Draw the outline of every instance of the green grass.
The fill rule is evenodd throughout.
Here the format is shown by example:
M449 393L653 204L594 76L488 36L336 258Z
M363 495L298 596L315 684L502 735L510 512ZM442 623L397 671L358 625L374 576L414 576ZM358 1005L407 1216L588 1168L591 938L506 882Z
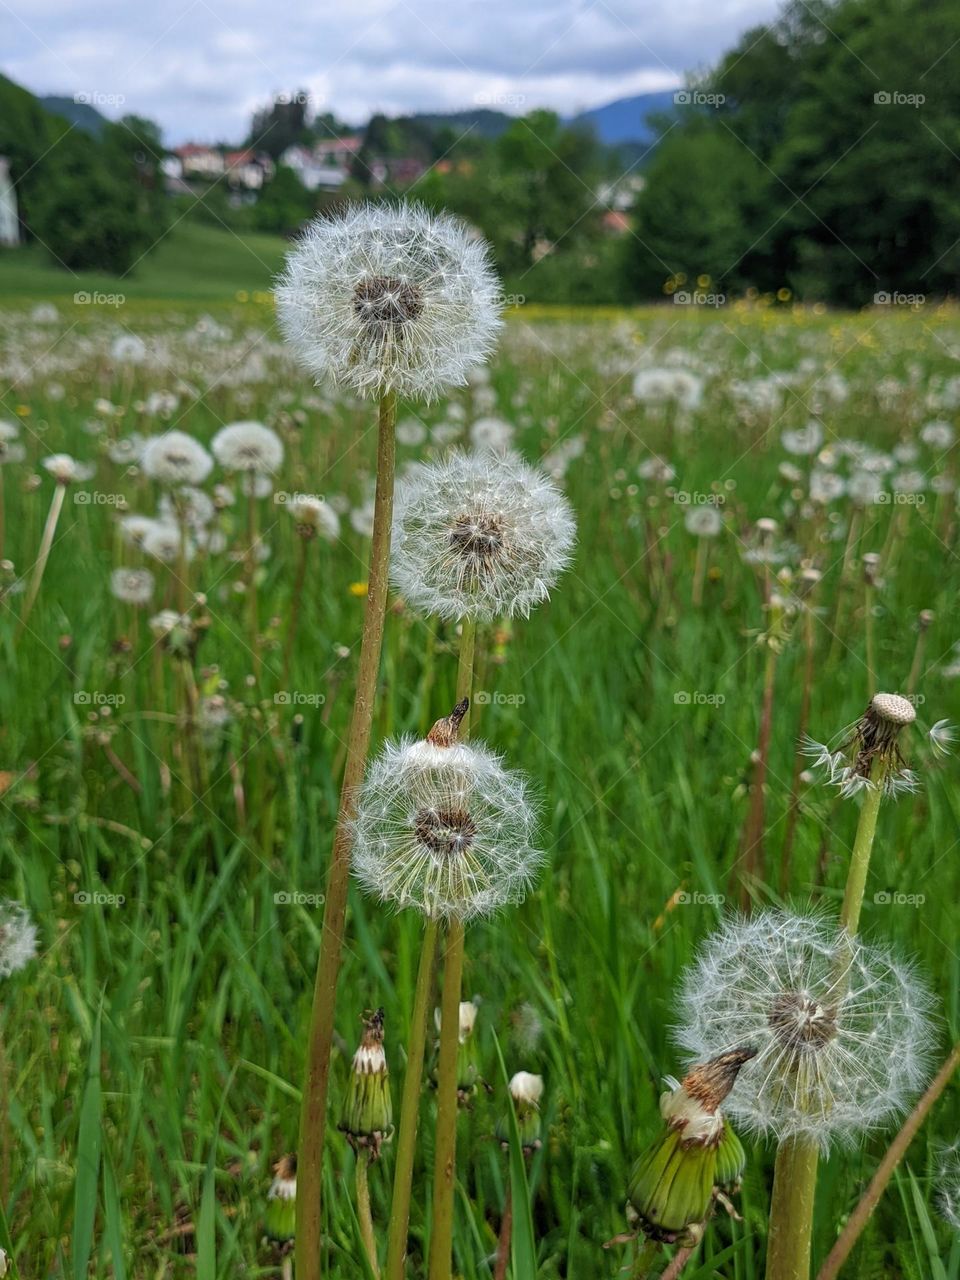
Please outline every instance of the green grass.
M234 716L202 749L201 778L189 778L177 665L152 645L146 623L109 597L109 569L133 558L115 532L116 495L149 514L158 497L144 477L110 461L85 425L93 418L111 435L164 429L142 406L149 391L178 390L177 425L208 441L220 423L254 416L283 432L288 456L277 487L365 500L375 441L369 409L313 388L260 333L265 313L242 305L215 309L227 337L197 336L198 308L140 303L115 313L62 309L59 323L38 328L25 307L2 320L3 418L19 413L28 463L3 467L8 557L25 573L34 559L52 487L38 460L61 447L98 461L88 503L68 499L30 628L17 639L18 596L0 605L0 886L30 907L42 934L42 958L3 985L2 1029L10 1118L0 1131L6 1214L23 1276L237 1277L279 1274L259 1237L272 1161L293 1146L321 909L275 896L323 893L360 629L366 540L344 520L340 543L312 545L290 677L282 675L298 543L284 506L263 500L259 519L272 553L259 572L260 639L249 633L240 566L221 551L193 562L190 585L206 594L208 620L193 669L201 693L224 691ZM477 1031L485 1088L461 1118L455 1241L459 1276L489 1278L511 1159L491 1137L505 1106L497 1040L507 1068L544 1074L544 1145L527 1167L539 1275L552 1280L614 1278L626 1258L602 1244L623 1231L628 1168L653 1131L662 1076L683 1068L671 1041L675 989L696 947L738 899L737 862L765 668L759 571L740 555L758 517L778 518L795 568L808 559L821 567L810 732L823 739L857 717L868 697L861 553L886 550L873 619L880 687L902 687L913 659L919 610L935 611L920 669L925 721L960 715L956 685L944 673L957 632L957 515L953 496L927 493L924 504L869 506L858 519L850 574L840 574L849 504L804 511L779 473L782 428L804 426L817 404L829 438L858 438L887 451L950 410L929 408L925 399L955 375L956 314L845 317L735 310L708 317L665 309L614 316L514 317L492 368L493 410L517 423L517 446L532 460L572 435L585 446L563 482L579 518L579 552L551 601L529 619L486 634L478 687L490 695L473 728L536 781L548 865L524 906L468 930L465 993L481 998ZM958 763L921 764L922 792L882 809L862 928L914 955L942 1000L935 1049L941 1055L958 1032ZM336 1115L364 1010L383 1005L397 1099L421 925L352 891L331 1104ZM864 1280L960 1277L960 1248L935 1212L934 1139L953 1140L960 1115L952 1089L914 1145L848 1269ZM389 614L375 736L422 731L452 704L456 662L454 629L415 618L399 601ZM805 788L789 900L838 909L857 810L814 786ZM684 1277L761 1277L773 1148L751 1142L738 1223L719 1215ZM766 863L754 900L775 903L801 693L802 646L795 631L779 659L766 809ZM714 370L689 430L630 401L630 371L646 352L661 360L670 348ZM814 1256L822 1260L890 1137L882 1133L822 1164ZM713 543L703 606L690 604L696 547L668 486L636 474L653 449L676 468L675 489L724 496L725 533ZM331 1129L325 1176L330 1275L358 1276L351 1153ZM801 368L801 379L776 413L746 418L735 410L732 381ZM412 1226L414 1272L429 1231L433 1101L426 1089ZM144 336L156 359L132 368L110 358L111 342L129 328ZM422 416L428 425L490 411L459 390ZM370 1174L375 1217L382 1228L389 1207L390 1148ZM244 547L243 505L220 516L228 548ZM957 473L955 451L939 459L922 445L920 470ZM826 402L824 372L843 374L851 394ZM173 600L173 577L158 565L156 608ZM881 890L923 897L921 905L882 904Z
M183 219L174 223L155 248L119 277L96 272L72 272L63 268L40 244L0 250L0 266L6 297L72 299L76 293L100 294L134 300L232 301L238 293L268 292L289 246L281 237L262 233L239 233ZM111 305L105 302L100 306L107 311Z

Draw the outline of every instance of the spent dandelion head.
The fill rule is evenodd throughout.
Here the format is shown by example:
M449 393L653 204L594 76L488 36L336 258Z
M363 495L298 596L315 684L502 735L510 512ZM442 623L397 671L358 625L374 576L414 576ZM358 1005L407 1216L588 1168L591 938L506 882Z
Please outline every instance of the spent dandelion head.
M315 219L288 259L276 293L280 326L300 362L318 378L329 377L363 395L378 397L392 391L403 396L433 401L448 384L463 385L470 370L490 355L501 324L500 288L485 246L458 220L446 214L433 214L417 204L353 204L343 214Z
M305 494L295 494L286 504L288 510L295 522L298 534L305 539L320 537L328 541L334 541L339 537L340 527L340 520L337 513L330 504L317 496Z
M141 462L144 473L150 478L164 485L198 485L206 479L213 466L213 459L201 443L186 433L176 429L148 439L143 448Z
M354 827L353 869L363 887L383 902L416 909L426 916L466 920L490 914L506 905L521 901L543 857L534 847L535 816L525 775L504 768L500 758L481 743L458 744L455 733L468 706L465 699L450 717L438 722L426 740L388 742L370 767L361 791Z
M575 521L568 501L550 478L515 455L484 454L454 454L440 462L414 466L397 487L391 574L396 589L417 610L448 619L476 618L485 622L501 616L527 615L544 600L569 562L575 538Z
M917 721L916 707L912 700L900 694L881 692L874 695L863 714L854 724L843 730L828 744L807 738L804 751L814 760L814 766L828 782L838 787L842 796L850 796L880 787L884 795L895 797L918 789L919 781L917 774L909 768L902 750L902 734ZM939 719L928 731L928 739L935 755L948 754L955 734L948 721Z
M706 943L685 977L680 998L679 1043L697 1060L748 1043L756 1050L725 1105L730 1115L753 1132L782 1138L803 1136L828 1149L832 1143L851 1144L901 1112L924 1082L931 1039L931 996L909 967L884 950L838 932L832 921L771 911L729 920Z
M111 594L118 600L123 603L142 607L150 602L154 589L154 576L149 570L132 568L117 568L111 572L110 584Z
M342 1115L338 1126L356 1152L364 1148L372 1159L379 1158L381 1145L392 1137L392 1102L389 1084L389 1075L384 1047L384 1011L381 1007L372 1015L364 1018L364 1029L360 1044L353 1057L349 1082Z
M284 451L282 441L275 431L263 424L255 421L239 421L228 425L219 430L213 438L211 448L216 459L227 471L242 472L251 472L261 475L273 475L283 463Z
M95 469L92 464L83 463L64 453L58 453L47 457L42 460L43 467L53 476L57 483L64 486L74 483L83 482L92 478Z

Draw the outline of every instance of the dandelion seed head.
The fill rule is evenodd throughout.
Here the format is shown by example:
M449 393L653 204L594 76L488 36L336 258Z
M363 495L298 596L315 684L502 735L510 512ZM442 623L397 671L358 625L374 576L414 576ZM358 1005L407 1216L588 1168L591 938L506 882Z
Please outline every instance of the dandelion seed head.
M481 744L440 746L428 741L388 742L369 769L361 791L354 829L353 865L355 875L369 893L400 908L411 907L428 916L466 920L493 913L505 905L523 900L543 857L533 846L535 817L524 775L504 768L498 756Z
M143 448L141 464L146 475L164 485L198 485L204 481L212 469L213 460L202 444L186 433L178 430L172 430L161 435L149 438Z
M58 484L64 485L89 480L94 475L95 469L93 465L80 462L64 452L46 457L42 462L43 467L54 477Z
M123 603L139 606L147 605L152 597L154 589L154 576L148 569L118 568L111 573L110 586L112 595Z
M261 475L273 475L282 465L284 454L283 443L275 431L261 423L253 421L242 421L227 425L217 432L211 443L213 453L218 462L228 471L252 472Z
M885 950L838 933L835 924L825 918L770 912L730 920L706 942L684 980L680 1000L681 1019L676 1038L695 1061L750 1044L757 1053L744 1067L724 1106L733 1119L759 1135L809 1137L827 1151L832 1143L853 1144L865 1132L885 1124L902 1112L925 1081L931 1033L932 998L910 968Z
M318 497L299 493L286 505L300 532L308 536L316 535L333 542L339 537L340 523L339 517L331 505Z
M316 219L288 258L276 295L280 326L300 362L319 379L329 377L363 395L380 396L389 391L412 398L434 400L446 385L463 385L471 369L490 355L500 326L499 285L485 248L460 221L446 214L435 215L415 203L398 205L356 204L337 217Z
M37 955L37 931L26 908L16 901L0 900L0 977L8 977L24 968Z
M488 621L501 616L527 615L544 600L569 561L575 537L575 522L568 502L551 479L513 455L455 453L442 462L414 466L397 486L391 576L397 590L417 610L452 620L470 617Z

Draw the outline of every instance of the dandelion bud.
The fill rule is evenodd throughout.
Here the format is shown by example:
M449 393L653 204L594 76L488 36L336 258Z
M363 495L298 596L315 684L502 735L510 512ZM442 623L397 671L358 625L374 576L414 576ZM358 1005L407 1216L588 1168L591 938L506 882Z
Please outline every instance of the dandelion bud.
M541 1147L541 1121L539 1104L543 1094L544 1082L542 1076L522 1071L516 1073L509 1082L509 1091L517 1122L521 1144L524 1154L528 1156ZM503 1117L497 1125L497 1137L505 1147L509 1145L510 1130L509 1117Z
M746 1156L742 1143L729 1122L725 1121L722 1135L717 1150L717 1160L714 1178L715 1184L720 1190L728 1194L735 1194L739 1189L746 1163Z
M379 1157L381 1144L392 1137L392 1104L386 1059L383 1046L384 1028L384 1012L381 1007L366 1023L361 1042L353 1058L350 1079L342 1117L338 1126L354 1149L368 1148L371 1160Z
M283 1254L292 1250L295 1233L296 1199L297 1185L297 1159L294 1153L282 1156L274 1166L274 1177L268 1192L264 1226L267 1239L279 1245Z
M476 1091L476 1086L479 1075L479 1068L476 1058L476 1044L473 1034L478 1010L475 1001L460 1002L459 1011L457 1070L457 1084L458 1098L461 1103L466 1102ZM441 1029L442 1019L440 1007L435 1010L435 1022L438 1035Z
M723 1143L726 1125L719 1107L732 1088L743 1065L754 1057L756 1051L750 1046L724 1053L694 1068L682 1082L661 1095L660 1110L666 1126L636 1162L629 1182L628 1197L648 1237L668 1243L694 1244L698 1240L712 1203L718 1163L718 1152ZM730 1170L733 1147L728 1141L724 1156L724 1173Z

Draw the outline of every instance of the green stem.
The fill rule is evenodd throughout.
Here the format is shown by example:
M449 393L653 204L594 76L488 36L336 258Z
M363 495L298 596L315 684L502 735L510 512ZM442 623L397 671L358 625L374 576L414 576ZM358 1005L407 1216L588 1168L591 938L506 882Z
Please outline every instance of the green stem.
M864 620L865 628L868 695L871 699L876 691L876 674L874 632L874 616L873 612L874 594L872 587L868 582L865 587L864 602Z
M871 771L871 786L865 791L854 843L840 918L840 926L851 936L857 933L882 795L881 763L878 757Z
M249 485L247 518L248 530L248 572L247 589L248 623L250 634L250 643L253 654L254 672L259 681L262 663L259 645L259 612L257 594L258 513L255 486L256 472L248 472L247 477Z
M819 1152L816 1142L806 1137L792 1137L782 1141L777 1151L770 1215L765 1280L809 1280L812 1230Z
M437 1115L435 1145L433 1216L429 1261L429 1280L449 1280L451 1274L456 1154L456 1132L458 1112L457 1067L459 1044L459 1013L465 945L465 933L462 921L452 918L447 929L441 1009L441 1021L437 1087ZM456 701L472 697L476 643L476 621L469 618L462 621L456 692ZM459 740L464 741L469 735L469 709L459 728Z
M458 1113L457 1068L459 1041L459 1010L464 952L464 924L453 917L447 927L442 998L439 1058L437 1081L437 1107L432 1228L429 1259L429 1280L451 1280L455 1178L456 1126Z
M37 599L65 498L67 485L58 482L49 508L33 573L20 618L17 635L22 634Z
M349 879L351 828L369 746L386 611L394 489L396 397L388 392L380 402L375 506L368 588L358 674L338 815L327 882L320 951L318 959L308 1045L300 1128L295 1261L297 1280L319 1280L321 1273L321 1195L322 1165L337 983L340 968Z
M308 550L310 539L298 535L299 546L297 562L284 655L282 679L282 688L289 692L289 682L293 652L300 618L301 602L305 586Z
M942 1093L960 1063L960 1044L956 1044L940 1070L895 1137L855 1210L850 1216L819 1272L816 1280L833 1280L841 1269L875 1209L894 1172L933 1105Z
M387 1280L403 1280L407 1244L412 1187L412 1181L432 980L437 940L437 923L435 919L428 919L424 930L410 1030L396 1151L386 1270Z
M658 1243L651 1239L644 1238L642 1246L638 1250L630 1275L630 1280L646 1280L660 1252L660 1247Z
M373 1276L379 1280L380 1275L370 1201L368 1178L369 1160L366 1151L359 1151L356 1160L356 1189L357 1207L361 1236Z

